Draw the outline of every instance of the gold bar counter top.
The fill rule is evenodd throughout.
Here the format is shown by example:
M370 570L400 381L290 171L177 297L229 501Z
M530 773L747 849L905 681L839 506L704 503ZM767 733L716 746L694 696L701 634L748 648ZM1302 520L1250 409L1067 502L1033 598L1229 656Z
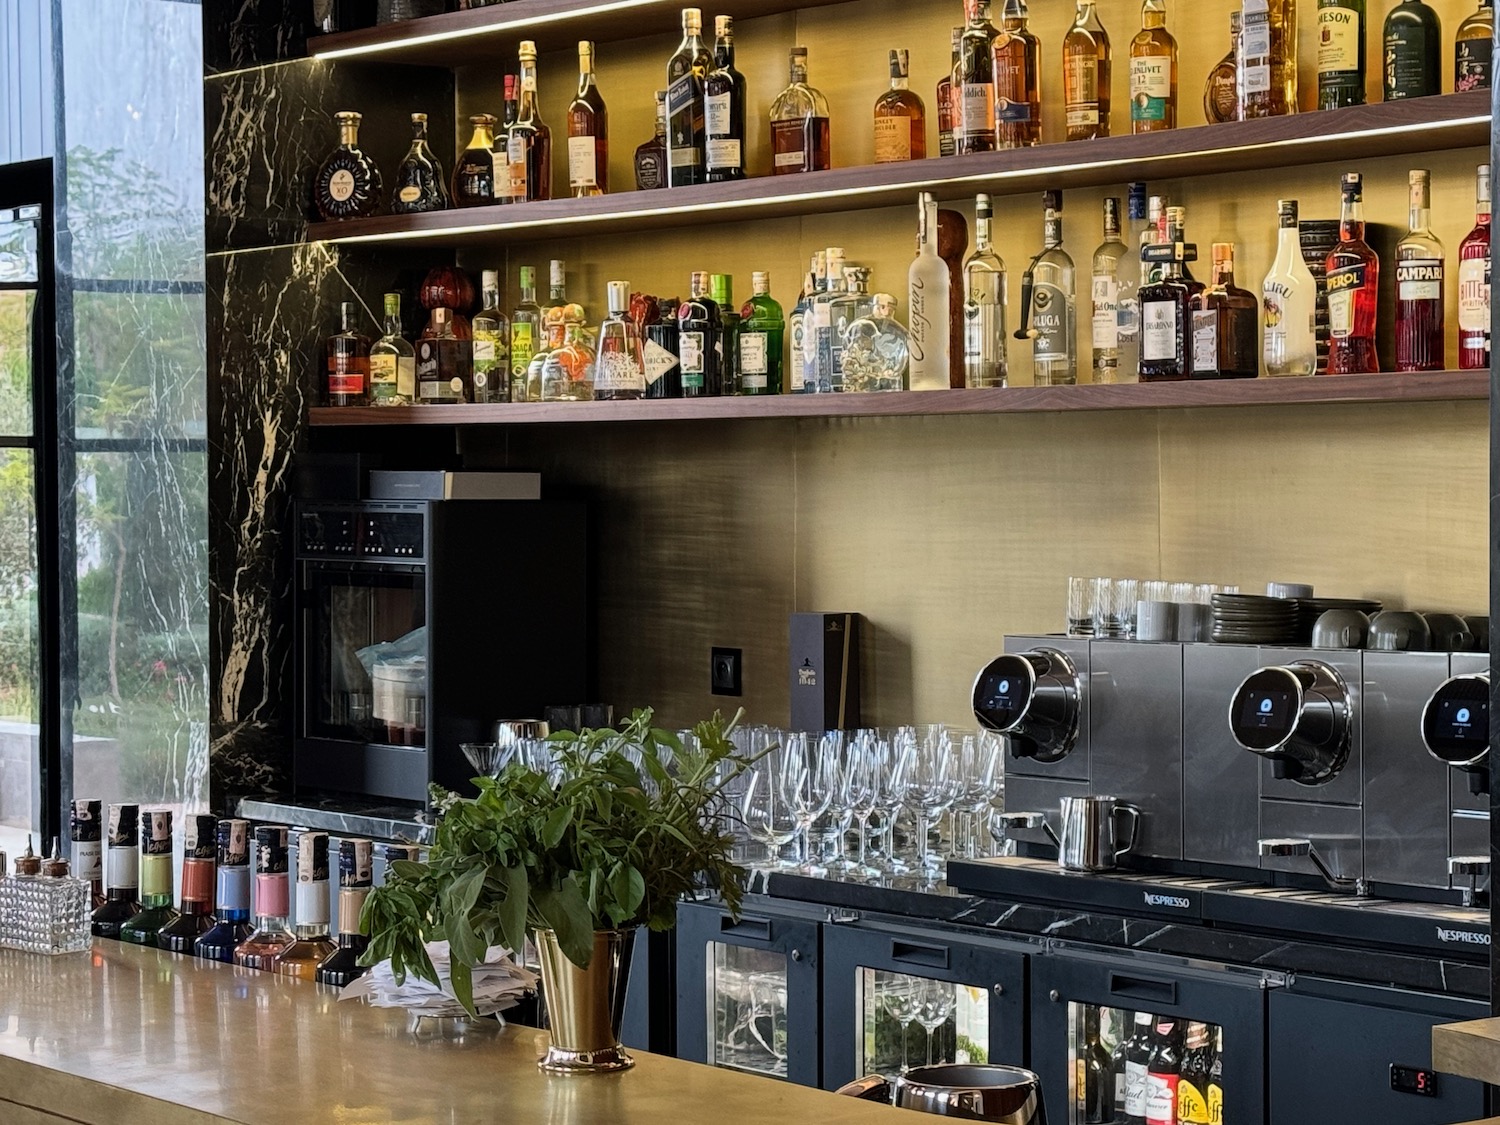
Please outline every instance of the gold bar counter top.
M487 1125L695 1125L706 1122L827 1125L893 1125L922 1115L770 1080L638 1051L634 1069L614 1075L562 1077L543 1075L535 1065L547 1042L547 1033L515 1025L458 1039L419 1039L408 1032L406 1012L341 1001L330 987L99 939L90 954L50 957L0 949L0 1122L4 1125L200 1125L227 1121L244 1125Z

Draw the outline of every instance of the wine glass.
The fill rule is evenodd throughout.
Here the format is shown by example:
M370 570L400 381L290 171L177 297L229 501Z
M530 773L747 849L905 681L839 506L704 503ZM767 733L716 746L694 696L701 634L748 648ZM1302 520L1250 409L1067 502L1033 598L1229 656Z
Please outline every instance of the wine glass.
M748 833L765 846L770 860L778 867L796 866L781 857L780 850L795 837L798 829L798 820L792 808L783 798L777 774L779 767L773 755L764 758L749 770L741 806L742 819Z
M1003 769L999 737L990 732L981 731L976 734L964 733L959 742L957 767L961 790L955 802L955 828L954 851L971 859L978 854L977 844L981 831L980 817L989 810L996 786L996 777Z
M849 864L845 854L845 836L853 818L847 794L848 778L845 731L829 731L819 739L813 787L820 797L826 791L824 810L814 828L820 828L818 865L824 873L836 869L847 870Z
M804 873L821 874L813 865L811 849L811 825L825 811L832 796L832 788L827 785L817 751L804 732L788 733L780 755L779 783L782 799L791 810L796 821L799 844L799 867Z
M905 797L917 818L918 868L932 878L941 865L941 858L931 849L929 837L932 820L948 809L960 794L961 782L956 770L956 759L948 729L940 725L931 725L919 729L913 739L909 768L909 782Z
M880 755L878 731L861 729L849 743L846 759L844 796L853 820L858 826L858 859L848 866L848 873L861 877L879 875L879 870L869 865L867 855L869 819L877 810L880 797Z
M907 865L896 855L895 832L897 819L906 802L907 793L910 786L910 763L913 752L913 741L910 735L910 728L898 728L877 744L878 784L877 811L881 817L882 833L883 871L889 875L898 875L907 871Z
M885 980L881 992L881 1002L886 1012L901 1028L900 1036L902 1049L901 1072L906 1073L909 1068L908 1034L911 1026L916 1022L918 1013L918 982L913 978L893 974Z
M951 982L933 979L924 979L920 983L916 1012L917 1021L922 1025L927 1035L927 1065L933 1065L933 1039L937 1030L945 1024L953 1012L956 1000L955 987ZM946 1061L940 1057L937 1062Z

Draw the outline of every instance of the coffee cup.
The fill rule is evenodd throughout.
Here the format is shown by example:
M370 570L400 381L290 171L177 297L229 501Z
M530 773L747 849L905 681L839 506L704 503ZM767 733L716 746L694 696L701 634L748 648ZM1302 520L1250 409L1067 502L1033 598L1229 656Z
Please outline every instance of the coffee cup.
M1486 615L1465 615L1464 619L1474 639L1474 651L1488 652L1490 645L1490 618Z
M1424 614L1431 636L1430 645L1433 651L1461 652L1470 651L1474 646L1474 638L1467 624L1461 615L1450 613L1428 613Z
M1136 629L1136 639L1142 641L1171 641L1176 639L1177 621L1177 605L1169 601L1138 601L1137 606Z
M1314 623L1311 641L1312 647L1322 649L1362 649L1369 643L1371 619L1361 611L1349 609L1332 609L1321 614Z
M1425 619L1419 612L1385 610L1371 618L1369 636L1369 648L1380 651L1429 651L1431 644L1431 634Z

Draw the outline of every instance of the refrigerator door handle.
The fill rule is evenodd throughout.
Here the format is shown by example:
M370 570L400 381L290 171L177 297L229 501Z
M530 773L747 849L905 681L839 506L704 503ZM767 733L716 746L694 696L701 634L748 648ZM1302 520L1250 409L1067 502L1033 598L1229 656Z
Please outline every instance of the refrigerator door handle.
M723 913L720 917L720 930L721 934L768 943L773 939L771 918L742 915L737 921L731 914Z
M950 961L950 952L947 946L931 944L893 938L891 942L891 958L894 962L948 970Z
M1150 1002L1160 1007L1174 1007L1177 1003L1177 989L1176 982L1114 972L1109 974L1109 991L1111 995Z

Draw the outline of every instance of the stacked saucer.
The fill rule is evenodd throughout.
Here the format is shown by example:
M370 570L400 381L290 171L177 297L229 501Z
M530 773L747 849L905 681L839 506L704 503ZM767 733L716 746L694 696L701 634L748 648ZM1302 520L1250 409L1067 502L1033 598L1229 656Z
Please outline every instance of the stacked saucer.
M1319 597L1307 597L1294 600L1297 607L1296 640L1299 644L1311 644L1315 623L1323 613L1332 610L1355 610L1371 616L1381 611L1383 604L1377 600Z
M1218 593L1212 596L1213 629L1212 638L1215 642L1239 644L1290 644L1296 640L1298 625L1298 604L1294 600L1255 595Z

